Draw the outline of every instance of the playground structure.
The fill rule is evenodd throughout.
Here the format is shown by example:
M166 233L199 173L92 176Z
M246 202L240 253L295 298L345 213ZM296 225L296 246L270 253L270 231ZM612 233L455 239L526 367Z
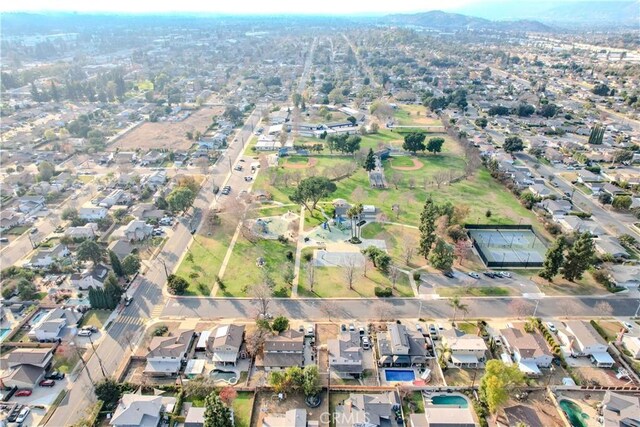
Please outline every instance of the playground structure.
M272 240L278 239L279 236L284 236L290 239L295 239L296 235L297 229L292 229L292 223L300 217L298 215L290 211L280 216L263 217L253 220L249 220L249 228L260 238Z

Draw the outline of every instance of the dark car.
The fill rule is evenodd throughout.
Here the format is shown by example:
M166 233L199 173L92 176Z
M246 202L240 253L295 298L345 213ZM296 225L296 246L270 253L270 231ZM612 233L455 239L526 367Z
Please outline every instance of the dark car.
M57 371L53 371L46 375L45 374L45 379L48 380L63 380L65 377L65 373L64 373Z
M39 382L39 386L44 387L51 387L55 386L55 381L50 379L44 379Z
M8 416L7 419L7 421L11 422L15 422L19 414L23 407L23 405L16 405L11 411Z
M443 273L444 275L445 276L449 278L455 278L455 276L453 272L451 271L447 271Z
M484 275L490 278L496 278L496 275L492 272L483 272Z

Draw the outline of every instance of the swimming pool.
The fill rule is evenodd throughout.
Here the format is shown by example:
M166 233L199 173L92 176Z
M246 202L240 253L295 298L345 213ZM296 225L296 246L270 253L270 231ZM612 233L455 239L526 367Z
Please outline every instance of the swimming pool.
M50 310L41 310L33 316L29 322L30 326L33 326L37 324L42 318L48 314Z
M432 405L448 405L461 407L465 408L468 407L468 403L467 399L462 396L458 395L436 395L431 398Z
M233 385L237 384L238 380L238 376L235 372L225 371L217 369L213 369L209 374L212 379L216 382L218 381Z
M569 400L564 399L559 402L559 405L563 410L566 414L572 427L587 427L588 425L586 420L590 417L582 411L579 405L574 402Z
M4 340L4 339L11 331L11 329L9 328L0 328L0 342Z
M386 381L393 382L399 382L403 381L406 382L415 380L415 374L413 370L393 370L385 369L385 377Z

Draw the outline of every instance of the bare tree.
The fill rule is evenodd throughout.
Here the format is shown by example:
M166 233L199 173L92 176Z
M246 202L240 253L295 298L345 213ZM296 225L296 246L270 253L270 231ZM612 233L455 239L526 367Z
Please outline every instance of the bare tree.
M408 233L403 232L403 236L402 241L403 241L402 250L402 256L404 261L406 265L409 265L415 253L415 249L417 244L416 239Z
M361 186L357 186L353 191L351 194L351 201L355 204L362 203L365 199L366 195L364 190Z
M398 267L394 264L392 264L389 269L389 278L391 282L393 291L394 290L396 290L397 283L402 273Z
M266 171L268 181L270 185L275 186L278 180L278 173L276 168L268 168Z
M395 189L397 190L400 184L402 183L403 179L402 175L401 175L397 173L393 173L390 180L391 184L394 185Z
M408 182L408 186L410 189L414 189L416 184L416 181L414 177L410 177L407 182Z
M357 267L355 257L350 256L346 261L343 267L343 275L349 289L353 291L353 285L355 280Z
M272 288L264 281L259 283L252 286L249 291L249 295L252 299L253 304L257 306L259 316L266 317L269 311L269 307L272 301Z
M390 302L384 301L377 301L372 304L371 308L371 312L374 316L376 318L381 321L388 321L392 320L396 318L396 311L394 307Z
M288 188L289 187L289 183L291 179L292 178L290 173L286 172L285 172L281 175L281 179L284 186Z
M440 189L441 185L447 181L448 177L448 173L445 171L440 171L442 172L437 172L433 177L436 183L438 189Z
M454 249L454 253L458 260L459 265L462 265L464 260L466 260L469 255L471 251L470 245L467 239L461 239L455 243Z
M291 178L296 186L298 186L302 178L302 173L298 170L296 170L291 173Z
M314 291L313 290L315 283L315 263L311 260L307 262L306 267L306 273L307 281L310 291Z
M269 166L268 158L266 154L262 153L258 156L258 162L259 160L260 167L263 171L267 169Z

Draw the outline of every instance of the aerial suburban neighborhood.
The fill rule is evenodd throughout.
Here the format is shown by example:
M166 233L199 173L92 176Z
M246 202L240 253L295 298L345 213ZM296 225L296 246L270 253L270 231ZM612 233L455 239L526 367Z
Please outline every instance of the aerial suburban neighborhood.
M0 130L0 426L411 427L626 427L640 426L640 11L638 1L466 2L464 6L404 1L357 10L331 0L325 5L252 4L193 6L192 2L140 14L113 4L104 10L73 6L0 6L1 113Z

